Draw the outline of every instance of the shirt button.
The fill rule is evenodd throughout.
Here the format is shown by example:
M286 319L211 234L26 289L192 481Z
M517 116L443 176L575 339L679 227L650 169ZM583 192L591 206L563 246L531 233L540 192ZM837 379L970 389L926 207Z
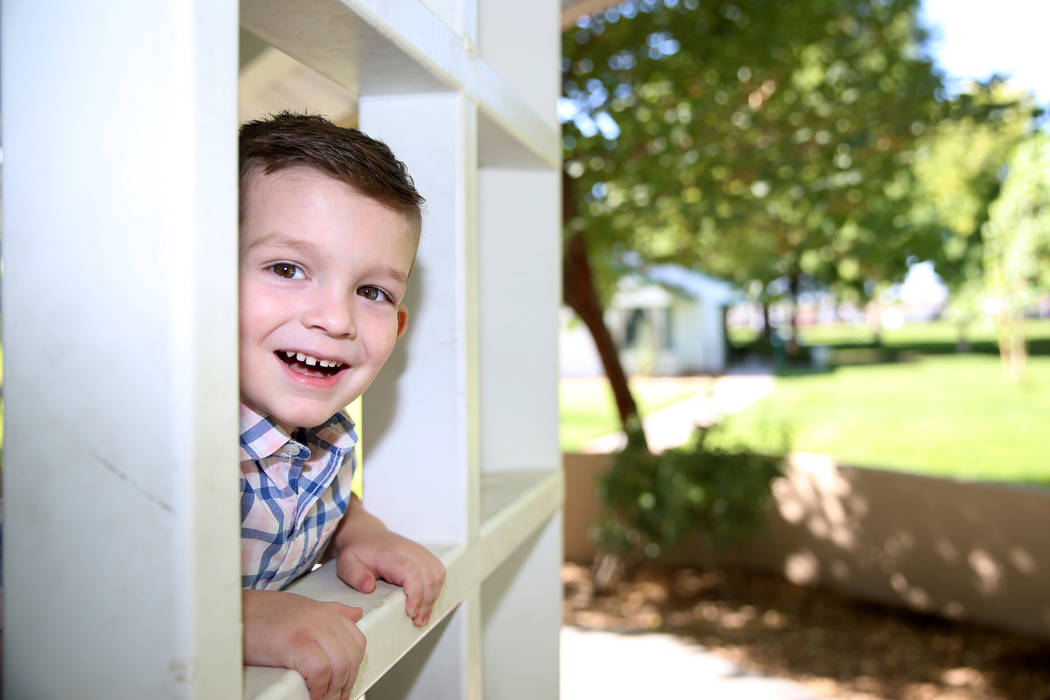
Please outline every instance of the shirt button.
M297 456L300 452L300 447L292 443L287 443L281 450L284 455L289 457L293 457Z

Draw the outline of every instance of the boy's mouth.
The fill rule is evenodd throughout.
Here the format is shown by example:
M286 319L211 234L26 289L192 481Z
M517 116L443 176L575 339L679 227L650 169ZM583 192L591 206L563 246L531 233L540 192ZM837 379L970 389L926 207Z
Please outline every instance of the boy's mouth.
M333 376L347 367L341 361L320 359L301 352L285 350L279 350L274 353L278 358L296 372L310 377L324 377Z

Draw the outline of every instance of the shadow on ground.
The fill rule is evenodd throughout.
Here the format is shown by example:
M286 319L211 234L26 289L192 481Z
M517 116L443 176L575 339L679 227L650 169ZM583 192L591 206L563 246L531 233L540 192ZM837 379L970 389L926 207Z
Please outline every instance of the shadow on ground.
M735 570L700 571L692 568L644 567L602 594L593 591L587 567L567 563L563 569L565 624L631 633L660 631L702 646L752 671L802 682L817 694L847 700L883 698L897 700L1050 699L1050 641L849 599L821 589L799 587L772 577Z

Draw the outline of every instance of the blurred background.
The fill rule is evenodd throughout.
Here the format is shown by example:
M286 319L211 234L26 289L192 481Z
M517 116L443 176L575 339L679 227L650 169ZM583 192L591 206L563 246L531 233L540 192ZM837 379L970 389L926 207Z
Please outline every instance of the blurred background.
M1040 37L1050 18L1044 3L893 0L702 2L695 0L636 0L625 2L563 2L562 78L564 298L561 333L561 439L566 458L566 624L562 668L565 697L580 697L615 654L647 653L697 673L706 663L695 650L715 651L715 676L753 681L755 697L1003 698L1050 697L1050 607L1044 594L1050 554L1042 540L1050 515L1050 462L1043 447L1050 411L1050 137L1044 112L1050 89ZM667 666L667 698L711 695ZM604 691L623 698L647 691L617 676ZM587 653L581 639L602 652L590 675L579 671ZM748 692L743 682L723 686L727 697Z

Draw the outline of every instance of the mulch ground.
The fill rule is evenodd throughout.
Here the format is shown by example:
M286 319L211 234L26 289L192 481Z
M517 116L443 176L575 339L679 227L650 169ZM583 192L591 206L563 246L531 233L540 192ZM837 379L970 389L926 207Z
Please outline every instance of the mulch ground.
M795 680L809 687L813 694L843 700L1050 700L1050 641L846 598L831 591L796 586L774 577L734 570L701 571L689 568L643 567L601 593L594 591L588 567L566 563L562 571L564 590L563 616L564 624L611 631L656 631L677 635L756 673Z

